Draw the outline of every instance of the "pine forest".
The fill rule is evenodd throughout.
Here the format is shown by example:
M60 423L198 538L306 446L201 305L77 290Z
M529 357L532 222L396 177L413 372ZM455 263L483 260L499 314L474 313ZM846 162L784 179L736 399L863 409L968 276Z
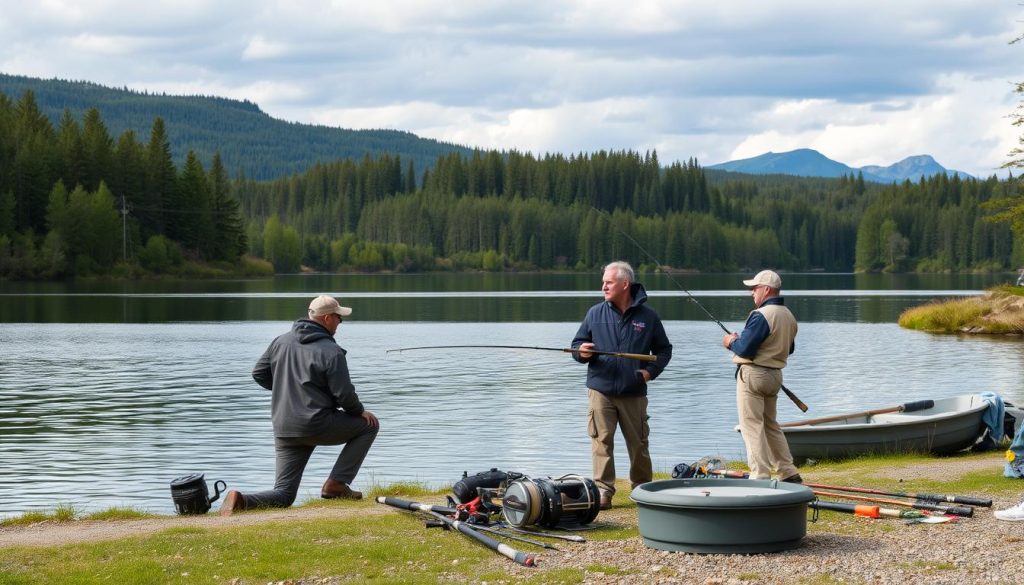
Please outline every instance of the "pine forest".
M1006 222L992 221L992 204L1019 199L1018 179L964 179L942 175L894 185L867 183L859 175L832 179L747 175L703 169L695 159L662 164L655 152L612 151L537 155L514 151L455 150L437 155L427 165L384 148L359 157L320 162L288 176L259 180L226 165L218 150L205 145L208 156L190 150L176 163L163 117L154 117L146 137L129 128L113 138L97 107L77 116L66 108L55 124L28 90L16 100L0 94L0 278L28 279L103 276L262 274L299 271L590 270L618 257L642 261L636 254L636 242L668 268L711 272L760 269L844 271L998 271L1024 264L1024 246ZM256 148L242 166L258 165L263 153Z

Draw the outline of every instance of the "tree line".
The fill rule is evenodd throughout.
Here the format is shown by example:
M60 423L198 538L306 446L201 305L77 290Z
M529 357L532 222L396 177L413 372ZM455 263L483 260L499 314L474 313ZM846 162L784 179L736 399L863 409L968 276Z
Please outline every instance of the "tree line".
M41 110L29 90L16 102L0 94L0 275L21 278L105 275L117 271L129 275L140 271L165 272L198 266L193 262L235 264L246 249L244 223L227 171L218 154L214 154L208 171L191 150L180 170L174 165L163 119L154 119L147 144L140 141L132 130L126 130L114 141L97 109L88 109L81 122L66 110L56 128Z
M603 151L565 155L480 150L442 154L421 170L414 160L386 153L313 164L307 171L263 182L240 174L232 179L220 155L214 152L207 167L193 150L176 166L163 118L154 118L146 143L126 129L114 141L99 110L91 107L79 119L68 109L54 126L28 91L17 102L0 94L0 277L51 278L96 274L209 273L208 266L237 270L292 272L302 269L371 271L592 269L614 258L640 258L639 245L668 267L706 271L748 270L768 266L786 270L873 271L1005 270L1024 263L1023 238L1006 223L992 222L991 211L1019 194L1017 179L966 179L942 175L891 185L866 184L860 175L834 179L743 175L703 169L695 159L662 166L655 152ZM246 259L245 252L270 263Z
M614 258L640 256L634 240L669 267L707 271L750 269L767 266L791 270L896 271L1006 270L1024 262L1021 241L1006 223L993 223L984 205L1016 192L1016 179L962 179L943 175L891 185L867 184L859 174L832 179L772 176L760 177L704 170L693 160L661 167L656 154L627 151L536 156L521 152L476 151L468 156L451 154L440 157L418 184L413 166L389 155L317 165L307 173L267 182L241 181L237 193L249 222L250 251L289 271L303 264L319 270L548 269L588 269ZM291 230L290 246L268 245L282 231ZM269 240L264 226L273 226Z

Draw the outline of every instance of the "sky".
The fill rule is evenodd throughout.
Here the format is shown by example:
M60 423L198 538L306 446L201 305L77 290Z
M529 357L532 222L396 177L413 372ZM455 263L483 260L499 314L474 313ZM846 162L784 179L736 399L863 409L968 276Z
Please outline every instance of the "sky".
M388 128L478 148L568 154L609 150L656 151L662 164L694 158L703 165L808 147L851 166L888 165L913 155L930 154L945 167L984 177L998 172L1023 132L1009 119L1020 103L1015 84L1024 81L1024 43L1010 44L1024 32L1024 5L1015 0L862 0L854 3L829 0L546 0L542 1L432 0L144 0L0 0L0 73L84 81L143 91L249 99L274 118L346 128Z

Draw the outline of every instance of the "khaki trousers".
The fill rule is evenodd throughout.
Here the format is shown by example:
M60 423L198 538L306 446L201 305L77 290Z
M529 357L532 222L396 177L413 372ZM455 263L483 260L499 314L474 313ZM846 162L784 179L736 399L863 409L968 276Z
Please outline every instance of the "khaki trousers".
M646 396L608 396L592 389L588 389L588 433L592 440L592 453L593 479L600 484L599 488L614 493L616 475L613 455L616 426L621 426L630 461L630 479L633 487L651 481L653 477L652 463L649 452L649 430L647 410L648 400Z
M787 441L777 421L777 401L782 382L782 373L780 369L767 368L750 364L740 365L737 375L736 397L741 433L746 447L751 479L769 479L773 469L777 471L779 479L784 479L798 473L793 461Z

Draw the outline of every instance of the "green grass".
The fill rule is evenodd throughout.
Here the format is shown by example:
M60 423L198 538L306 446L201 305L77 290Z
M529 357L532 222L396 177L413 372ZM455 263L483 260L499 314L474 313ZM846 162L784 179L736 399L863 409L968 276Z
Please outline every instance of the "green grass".
M933 332L955 332L976 323L980 317L987 314L988 310L976 299L969 298L946 301L934 301L925 305L908 309L901 314L898 321L899 325L905 328Z
M965 330L991 334L1024 334L1024 310L1019 306L1020 297L1024 296L1024 287L1004 285L988 290L984 296L942 301L934 301L924 305L908 309L901 314L898 320L899 325L905 328L923 331L953 333Z
M159 533L102 541L35 547L17 546L0 549L0 585L31 583L262 583L293 580L392 583L580 583L601 573L611 579L636 572L616 565L613 555L577 570L546 563L545 552L524 543L509 542L516 549L540 555L540 565L534 569L513 569L513 563L456 532L425 527L421 516L376 505L371 496L388 495L438 504L446 490L431 490L416 482L397 485L373 485L367 498L359 502L311 501L303 506L315 510L342 507L353 512L347 516L281 520L275 515L254 524L249 521L265 512L244 512L247 522L221 526L168 527ZM902 478L893 470L943 459L911 455L892 455L818 464L800 469L809 482L818 474L831 478L820 483L872 487L884 490L1018 497L1021 481L1003 478L999 469L991 468L942 481L916 476ZM620 480L612 511L599 516L594 529L578 533L590 541L618 541L627 553L639 546L635 505L628 497L628 481ZM870 520L832 512L821 512L817 524L808 524L808 534L836 534L866 538L900 528L900 522L892 519ZM9 526L44 521L74 522L75 512L70 506L60 506L51 513L28 514L4 524ZM120 519L146 516L137 510L116 508L83 517L90 519ZM937 562L914 565L911 569L944 572L956 568ZM818 574L798 581L809 585L837 583L830 576ZM651 579L671 579L678 576L674 568L666 566ZM764 580L763 574L745 573L737 577L741 582ZM994 457L989 453L961 455L948 460ZM560 548L574 545L558 542Z
M21 526L45 522L69 522L76 519L77 513L71 505L65 504L59 504L52 512L32 511L16 517L0 520L0 527L7 526Z
M81 517L84 520L98 520L102 521L117 520L131 520L151 518L158 518L161 516L129 507L113 507L108 509L88 514Z

